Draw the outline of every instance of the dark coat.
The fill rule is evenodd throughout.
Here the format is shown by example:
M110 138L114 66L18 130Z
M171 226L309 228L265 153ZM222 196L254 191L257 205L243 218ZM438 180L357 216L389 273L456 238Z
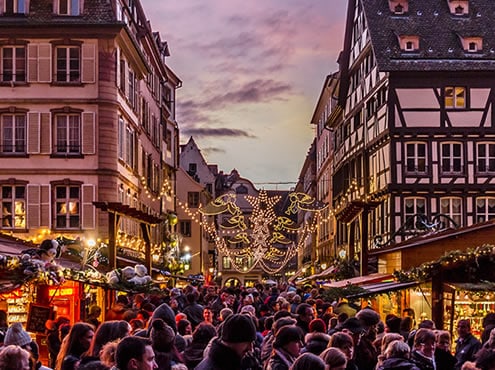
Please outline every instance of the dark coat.
M411 362L412 362L421 370L435 370L434 363L433 365L433 360L426 357L416 350L411 351Z
M201 343L193 342L183 351L183 358L185 363L189 370L192 370L203 360L204 356L203 354L207 344Z
M195 370L241 370L241 360L233 350L223 344L217 339L215 339L212 344L207 357L201 361Z
M400 358L390 358L383 361L382 365L378 367L378 370L420 370L415 364L406 359Z
M455 366L457 359L448 351L443 350L436 347L434 355L436 367L436 370L453 370Z
M305 346L301 352L303 353L308 352L312 353L318 356L327 348L330 340L330 335L323 333L314 332L312 333L308 333L305 337L305 342L306 342Z
M271 357L268 362L268 364L266 368L268 370L287 370L291 367L295 360L295 358L294 358L284 351L280 350L274 350L274 351Z
M461 339L461 338L457 339L456 343L455 356L457 360L455 367L457 369L461 369L462 365L467 361L474 361L475 355L481 347L481 342L471 334L465 338Z

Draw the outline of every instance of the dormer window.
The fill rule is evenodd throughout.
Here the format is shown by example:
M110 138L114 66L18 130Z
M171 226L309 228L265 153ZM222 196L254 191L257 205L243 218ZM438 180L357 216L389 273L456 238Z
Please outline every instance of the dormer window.
M459 38L461 42L464 51L470 53L474 53L481 52L483 48L483 39L480 37L464 37L459 35Z
M408 35L406 36L402 35L398 37L400 48L403 52L404 51L410 52L419 50L419 36L413 35Z
M469 13L469 0L447 0L451 14L457 16L461 16L468 15Z
M404 14L408 12L408 0L389 0L389 8L391 12L391 13L399 15Z

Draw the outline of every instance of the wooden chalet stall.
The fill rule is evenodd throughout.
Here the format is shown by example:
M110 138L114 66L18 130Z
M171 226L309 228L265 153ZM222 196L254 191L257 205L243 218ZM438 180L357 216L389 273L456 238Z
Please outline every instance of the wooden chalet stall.
M405 280L419 280L422 284L417 287L410 288L406 298L406 305L415 309L417 318L423 313L434 321L437 328L453 329L454 321L464 317L472 318L474 333L480 330L481 318L489 312L495 312L495 296L492 292L495 285L495 271L489 266L495 259L495 249L491 245L495 239L495 221L491 220L466 227L451 229L447 229L422 235L380 250L374 250L370 254L378 258L379 271L383 273L392 273L396 272ZM491 291L485 291L489 286Z

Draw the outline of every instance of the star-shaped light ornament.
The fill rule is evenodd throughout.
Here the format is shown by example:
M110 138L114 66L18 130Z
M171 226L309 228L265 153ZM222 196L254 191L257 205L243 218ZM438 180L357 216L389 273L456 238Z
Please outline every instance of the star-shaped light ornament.
M266 190L262 190L256 195L240 195L232 193L224 194L200 209L204 222L207 216L216 215L222 217L218 227L205 227L215 241L217 250L229 258L232 266L240 273L247 273L255 268L261 268L264 272L272 274L281 270L305 245L307 239L315 229L319 213L327 205L320 204L312 197L304 193L289 193L289 205L280 216L276 214L277 205L281 199L281 195L269 196ZM310 222L304 222L301 226L297 226L295 221L290 218L299 212L310 212L315 213L317 217L310 217ZM245 213L237 203L241 197L251 205L252 209ZM293 242L286 234L297 232L300 236L297 243Z

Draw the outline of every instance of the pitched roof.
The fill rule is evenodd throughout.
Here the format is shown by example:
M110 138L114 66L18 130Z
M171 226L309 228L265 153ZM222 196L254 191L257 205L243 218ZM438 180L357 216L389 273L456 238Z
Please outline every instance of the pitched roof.
M380 71L448 71L452 70L475 71L495 71L495 65L495 12L495 0L469 0L469 14L460 16L451 14L446 0L409 0L409 7L408 12L400 15L392 13L389 8L388 0L361 0L373 48L378 65ZM411 52L401 51L396 35L416 35L420 37L419 50ZM481 37L483 41L483 48L478 52L468 52L463 49L459 36L466 37Z

